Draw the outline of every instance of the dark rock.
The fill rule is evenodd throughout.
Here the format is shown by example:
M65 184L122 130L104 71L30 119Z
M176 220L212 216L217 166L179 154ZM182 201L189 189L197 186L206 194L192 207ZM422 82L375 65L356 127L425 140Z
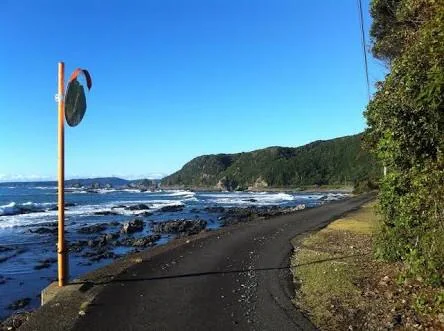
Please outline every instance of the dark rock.
M104 216L119 215L119 213L111 211L96 211L98 212L94 212L94 215Z
M157 240L158 241L161 237L161 236L157 234L153 234L155 235L150 235L142 238L136 239L133 241L132 246L139 247L144 247L153 246Z
M29 232L39 234L56 234L58 230L56 227L52 228L42 227L40 227L34 230L30 229Z
M52 221L50 222L45 222L39 223L37 224L41 227L56 227L58 226L58 222L56 221ZM25 225L21 225L20 227L34 227L37 225L33 224L29 224Z
M160 233L171 233L185 235L189 235L196 234L202 231L207 226L207 222L203 220L173 220L169 221L153 224L153 232Z
M87 189L86 191L87 193L91 193L95 194L99 193L99 191L94 189Z
M134 205L128 206L123 209L133 211L140 210L146 210L151 208L145 204L138 204Z
M9 251L13 250L13 248L4 246L0 246L0 253L3 252Z
M134 238L126 237L127 238L123 238L120 240L115 241L115 246L132 246L135 240Z
M75 252L79 252L83 250L87 245L88 247L89 242L85 240L79 240L79 241L71 243L70 243L69 247L69 251Z
M95 225L86 226L81 228L77 230L78 233L85 234L89 234L101 232L105 230L106 230L106 226L102 224L93 224Z
M209 213L221 213L225 212L225 208L220 206L211 206L213 207L208 207L204 208L205 211Z
M102 236L101 236L98 241L98 246L101 247L105 246L108 242L107 237L106 235Z
M251 221L257 217L257 212L254 207L240 208L234 207L236 208L231 208L227 210L225 214L221 217L218 219L221 221L221 225L224 226L230 225L238 223Z
M171 205L169 206L165 206L161 208L160 209L161 212L178 212L183 210L184 208L184 206L182 205Z
M148 217L153 215L153 213L147 211L137 214L137 216Z
M109 233L105 235L106 240L109 242L113 240L118 238L120 234L118 233Z
M143 220L137 219L134 220L123 224L123 225L120 232L129 234L130 233L138 232L142 231L144 227L144 223Z
M87 252L82 255L82 257L88 258L90 262L95 262L99 261L103 259L114 259L120 256L111 251L108 251L104 249L100 249L96 251Z
M92 239L88 241L88 246L91 247L102 247L106 246L108 242L107 237L107 235L102 235L104 236L101 236L97 239L94 240Z
M285 214L289 214L306 208L305 204L302 204L291 207L269 206L260 207L256 206L250 206L242 208L238 207L229 208L225 211L223 216L219 217L222 226L225 226L243 222L248 222L258 218L268 218Z
M35 268L33 269L38 270L46 268L49 268L53 263L57 262L57 259L55 258L48 258L48 259L37 261L40 263L37 265L33 267Z
M10 310L16 310L21 309L27 306L31 302L31 298L23 298L14 302L6 307Z
M64 210L67 210L67 207L72 207L77 205L74 203L65 203L64 206L65 207ZM58 206L57 205L48 209L50 211L56 211L58 210Z
M80 262L78 263L77 264L77 265L82 266L90 266L93 264L90 262Z
M19 248L12 252L12 254L5 256L0 256L0 263L4 262L25 252L29 250L26 248Z

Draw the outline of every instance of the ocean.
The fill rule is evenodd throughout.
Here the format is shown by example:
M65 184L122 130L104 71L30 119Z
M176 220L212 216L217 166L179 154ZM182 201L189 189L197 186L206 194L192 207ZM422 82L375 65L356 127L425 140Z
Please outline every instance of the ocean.
M66 207L66 238L69 243L87 243L101 235L119 233L123 223L139 218L143 220L146 225L143 230L129 236L139 238L152 234L152 223L178 219L203 220L207 222L206 229L218 229L222 225L221 218L223 209L210 207L224 207L225 209L235 207L291 207L302 206L306 208L316 207L329 201L345 198L346 194L338 193L294 193L272 192L195 192L180 190L161 190L153 192L143 192L137 189L107 189L89 190L82 188L68 188L65 194ZM40 291L57 277L56 249L57 191L53 184L45 183L18 183L12 184L0 183L0 320L22 308L9 306L12 303L21 298L30 298L29 304L24 309L36 308L40 305ZM98 257L90 253L93 249L87 245L78 249L71 249L69 256L69 273L71 279L111 262L117 257L138 249L115 240L114 245L108 245L107 254ZM174 238L175 234L162 234L156 245L163 244ZM93 225L104 225L96 234L81 230ZM165 206L179 206L165 211ZM140 208L131 208L138 204Z

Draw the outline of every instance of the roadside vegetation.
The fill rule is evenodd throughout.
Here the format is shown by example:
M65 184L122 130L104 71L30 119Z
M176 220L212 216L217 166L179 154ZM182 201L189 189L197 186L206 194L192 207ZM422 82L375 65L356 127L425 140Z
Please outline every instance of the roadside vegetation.
M444 0L372 0L371 11L373 22L371 30L373 55L384 62L389 72L384 81L377 84L377 91L369 104L365 113L369 125L364 138L369 149L387 169L387 176L380 182L379 207L382 217L383 225L376 241L376 255L387 261L401 261L405 267L403 276L420 282L438 287L444 285L444 55Z
M314 324L322 330L340 330L413 329L444 329L444 288L428 285L421 281L404 277L405 266L401 263L391 263L375 259L373 247L381 227L381 219L375 212L375 202L364 205L359 209L332 223L328 227L300 241L296 237L294 241L295 251L291 261L296 288L295 304L307 314Z

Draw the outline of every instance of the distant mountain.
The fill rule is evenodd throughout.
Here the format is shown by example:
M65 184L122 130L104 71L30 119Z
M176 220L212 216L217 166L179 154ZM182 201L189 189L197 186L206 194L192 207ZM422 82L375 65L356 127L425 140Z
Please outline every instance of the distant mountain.
M230 190L237 189L252 189L272 187L281 188L314 185L323 185L352 184L366 180L375 181L381 173L381 168L371 156L361 148L361 134L322 141L316 141L297 148L276 146L244 153L230 154L205 155L197 157L185 164L182 169L173 174L162 179L161 183L163 187L173 186L217 188Z
M124 187L145 188L150 188L157 187L160 181L159 179L146 179L128 180L116 177L105 177L101 178L95 178L77 179L73 179L65 181L65 186L91 187L95 188L104 187L111 187L115 188Z
M124 179L116 177L101 177L99 178L95 178L75 179L65 180L65 185L68 186L83 186L87 187L92 186L99 186L103 187L106 186L119 187L128 185L131 181Z
M125 187L148 188L157 187L160 181L159 179L145 179L129 180L116 177L101 177L97 178L85 178L73 179L65 180L65 187L81 187L102 188L111 187L116 188ZM4 182L0 183L0 186L25 186L29 187L38 186L56 186L58 182L54 181L34 181L30 182Z

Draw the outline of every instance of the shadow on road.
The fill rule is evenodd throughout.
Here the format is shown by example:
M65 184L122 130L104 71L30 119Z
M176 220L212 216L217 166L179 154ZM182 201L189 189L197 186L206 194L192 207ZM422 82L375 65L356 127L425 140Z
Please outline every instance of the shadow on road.
M95 282L87 280L76 282L72 282L68 285L82 285L80 291L84 292L96 285L103 285L113 283L138 282L145 281L152 281L196 277L217 275L234 274L241 274L251 272L264 272L289 269L291 267L298 267L316 264L326 262L339 260L343 260L348 258L365 256L371 253L365 254L356 254L333 258L319 260L301 264L293 265L287 264L282 266L272 267L241 269L233 270L211 271L182 274L167 275L148 277L135 277L126 278L121 276L104 281ZM112 275L108 276L112 278Z

